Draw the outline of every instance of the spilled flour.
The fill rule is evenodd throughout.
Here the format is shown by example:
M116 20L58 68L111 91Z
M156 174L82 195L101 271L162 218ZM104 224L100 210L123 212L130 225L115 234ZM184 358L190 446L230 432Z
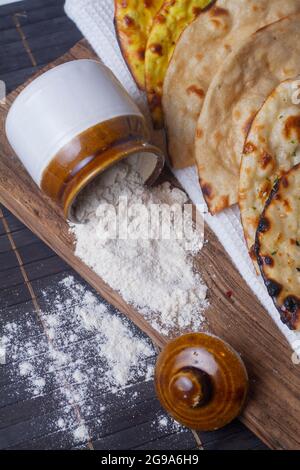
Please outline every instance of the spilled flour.
M5 359L5 366L8 373L6 388L7 403L18 400L19 393L23 400L35 400L35 407L45 421L42 428L45 434L61 432L63 439L69 439L61 445L67 447L86 443L92 435L95 440L106 434L112 419L120 419L114 416L116 399L120 402L124 401L124 409L134 408L135 403L143 402L146 398L140 390L140 383L152 380L156 354L150 342L140 337L129 324L126 319L117 312L113 312L92 293L69 276L61 281L55 286L47 288L40 302L42 307L38 321L34 312L16 316L12 322L9 318L0 332ZM169 432L178 432L177 426L169 417L158 425L167 423ZM35 438L40 440L40 430L37 425ZM43 405L48 413L43 411Z
M128 161L123 161L96 179L79 197L76 208L76 217L82 224L73 224L71 228L76 238L76 254L128 302L138 309L159 332L167 334L172 330L178 329L181 333L185 331L198 330L203 326L204 318L203 314L208 305L207 296L207 288L200 276L193 267L193 256L201 249L203 242L203 233L194 227L191 211L183 213L183 208L188 201L185 193L167 183L150 189L143 185L139 175Z

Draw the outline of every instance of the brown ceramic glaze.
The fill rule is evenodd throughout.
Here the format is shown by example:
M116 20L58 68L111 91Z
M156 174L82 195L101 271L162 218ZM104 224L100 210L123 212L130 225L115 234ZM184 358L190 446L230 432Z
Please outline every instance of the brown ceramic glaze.
M226 343L217 337L204 333L192 333L180 337L170 342L160 354L157 361L155 373L155 384L158 397L164 408L180 423L192 429L204 431L210 431L218 429L226 425L239 415L245 402L248 388L248 376L244 365L239 355Z
M119 117L100 123L82 133L62 148L58 154L53 158L48 166L44 171L41 182L41 189L63 209L66 218L73 219L72 206L80 191L99 174L118 161L134 154L141 154L143 158L147 158L151 154L157 157L156 167L146 183L151 184L156 180L164 164L164 157L161 151L156 147L148 144L148 132L144 121L141 117L134 115Z

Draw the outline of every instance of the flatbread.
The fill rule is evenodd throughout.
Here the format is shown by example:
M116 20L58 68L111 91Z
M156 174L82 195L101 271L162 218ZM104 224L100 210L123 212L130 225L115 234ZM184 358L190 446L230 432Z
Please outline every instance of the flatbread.
M163 109L168 136L169 153L172 165L176 168L183 168L194 164L194 138L197 121L209 86L216 73L234 47L239 46L242 40L260 28L290 14L300 12L300 4L299 0L240 0L218 0L211 8L201 14L183 33L177 44L165 78L163 90Z
M122 54L132 75L140 89L145 89L145 53L148 37L153 23L153 19L165 0L150 0L146 1L134 0L115 0L115 15L114 20L116 32Z
M195 143L196 158L202 190L211 213L214 214L238 202L238 191L240 163L245 139L253 119L266 98L281 81L297 76L300 72L300 13L281 20L260 30L245 40L243 44L229 56L215 77L210 87L197 125Z
M256 252L263 277L268 291L280 313L282 321L292 330L300 330L300 165L298 164L282 177L275 185L259 223L256 242Z
M162 128L164 123L161 103L163 83L169 62L173 54L174 49L178 40L185 29L202 11L213 0L166 0L154 19L152 28L148 39L145 60L145 77L147 94L149 106L155 128Z
M271 93L254 119L245 142L240 171L239 202L245 237L250 253L252 255L258 223L275 181L284 173L300 162L300 105L299 94L300 80L292 79L282 83Z

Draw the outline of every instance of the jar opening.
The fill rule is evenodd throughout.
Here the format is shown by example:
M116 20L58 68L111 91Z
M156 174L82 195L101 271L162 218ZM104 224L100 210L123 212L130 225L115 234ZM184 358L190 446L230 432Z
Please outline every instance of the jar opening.
M78 198L98 176L101 177L116 164L123 160L127 160L130 164L140 176L142 182L146 185L151 186L158 178L164 166L164 154L157 148L147 144L143 144L144 150L136 151L132 152L128 155L124 155L116 161L111 162L103 169L103 165L99 168L94 173L89 175L88 179L80 184L74 194L72 199L69 203L68 207L65 207L65 214L68 220L74 223L80 223L76 215L76 206Z

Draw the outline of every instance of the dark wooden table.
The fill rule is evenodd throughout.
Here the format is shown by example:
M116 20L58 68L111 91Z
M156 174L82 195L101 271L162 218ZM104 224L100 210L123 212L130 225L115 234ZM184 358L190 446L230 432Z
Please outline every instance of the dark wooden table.
M63 54L81 39L81 34L74 25L66 16L63 9L64 0L26 0L0 7L0 80L5 81L8 93L22 83L39 68ZM66 264L3 207L0 206L0 328L4 321L17 319L25 312L34 312L34 304L31 290L28 285L28 276L34 289L34 295L39 297L41 292L48 284L57 282L68 274L72 274L80 283L85 284ZM116 425L99 430L95 427L89 443L79 443L79 448L110 449L178 449L185 450L197 448L196 440L189 430L174 431L157 429L152 425L156 417L164 414L155 396L152 382L142 382L135 386L145 398L125 407L126 398L121 400L115 399L113 412L118 418ZM8 389L9 365L1 365L0 372L0 449L46 449L71 448L73 443L67 432L56 429L49 431L48 421L51 411L46 392L42 398L43 406L37 407L36 399L27 397L25 390L20 390L14 395L13 384ZM221 431L200 435L205 449L264 449L265 445L237 421ZM112 397L102 395L98 399L105 403ZM132 325L133 333L143 335ZM125 394L133 393L129 386Z

